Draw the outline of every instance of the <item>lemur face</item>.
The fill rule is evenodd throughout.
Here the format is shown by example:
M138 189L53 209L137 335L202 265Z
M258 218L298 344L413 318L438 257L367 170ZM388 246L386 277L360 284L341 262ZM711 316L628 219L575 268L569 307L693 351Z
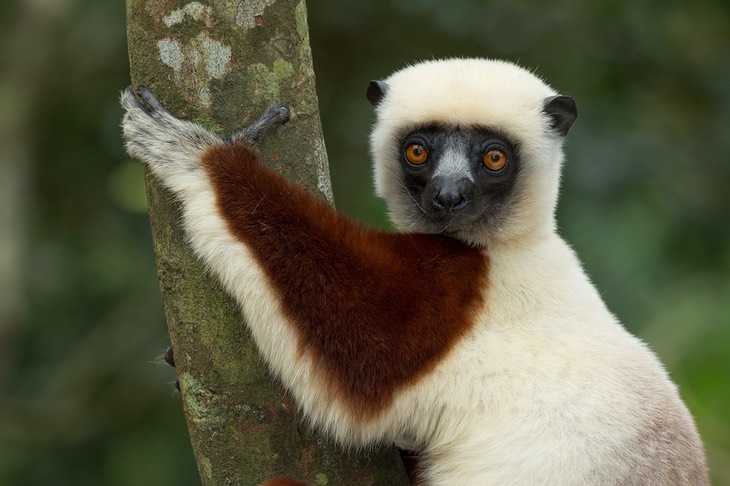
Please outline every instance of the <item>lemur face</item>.
M532 73L511 63L479 59L453 59L420 63L398 71L383 81L371 81L366 96L376 108L377 119L371 137L376 192L386 201L391 219L400 232L443 233L473 245L484 246L496 241L508 241L531 232L551 231L554 227L554 210L557 200L563 140L577 115L573 99L558 94Z
M519 168L519 159L516 145L506 137L485 128L452 126L430 124L406 131L399 137L401 178L407 198L402 195L406 206L410 201L413 220L420 221L421 230L430 233L456 234L475 225L487 227L508 210Z

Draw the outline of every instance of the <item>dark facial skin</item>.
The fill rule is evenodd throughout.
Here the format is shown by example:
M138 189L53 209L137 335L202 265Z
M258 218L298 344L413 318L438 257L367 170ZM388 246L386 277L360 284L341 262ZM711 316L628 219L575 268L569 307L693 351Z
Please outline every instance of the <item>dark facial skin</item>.
M477 127L466 128L438 125L426 125L405 133L400 139L400 161L403 177L404 186L426 222L434 232L455 233L474 224L485 225L493 224L503 217L513 195L515 182L519 171L518 148L505 137L496 132Z

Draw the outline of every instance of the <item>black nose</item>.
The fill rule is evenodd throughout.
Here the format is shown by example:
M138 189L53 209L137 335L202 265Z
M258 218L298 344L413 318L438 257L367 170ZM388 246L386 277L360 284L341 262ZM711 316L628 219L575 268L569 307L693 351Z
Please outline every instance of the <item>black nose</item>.
M470 198L468 193L472 183L467 179L460 179L456 181L445 181L437 186L432 201L432 207L438 211L452 212L461 210L468 206Z
M467 202L463 195L458 191L449 189L438 192L434 197L432 204L436 210L450 212L461 209L467 205Z

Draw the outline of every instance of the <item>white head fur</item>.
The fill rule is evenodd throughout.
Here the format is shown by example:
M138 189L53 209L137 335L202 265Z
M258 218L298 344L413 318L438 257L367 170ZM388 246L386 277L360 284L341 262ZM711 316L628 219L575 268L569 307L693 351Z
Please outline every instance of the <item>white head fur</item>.
M546 101L558 93L527 70L506 61L478 59L450 59L423 62L397 71L383 82L388 86L383 97L376 104L377 119L371 135L371 149L374 167L374 180L377 194L386 200L392 221L400 231L429 231L413 222L413 202L402 185L399 138L405 132L425 123L433 123L464 127L478 126L493 130L510 138L518 148L521 166L510 211L497 225L479 226L451 235L471 244L485 245L492 241L504 241L553 230L555 226L554 215L558 194L563 138L555 129L550 115L544 111Z

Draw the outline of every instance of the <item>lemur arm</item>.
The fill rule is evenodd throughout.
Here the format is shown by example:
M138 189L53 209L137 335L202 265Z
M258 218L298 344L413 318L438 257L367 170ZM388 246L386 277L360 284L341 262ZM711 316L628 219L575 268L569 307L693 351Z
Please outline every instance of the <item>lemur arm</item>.
M446 237L434 235L392 234L370 230L336 213L328 204L261 164L255 146L268 127L285 122L289 111L280 106L271 109L255 124L224 141L192 123L179 120L168 113L144 86L136 99L130 87L121 95L125 113L123 127L129 152L147 164L158 179L175 193L182 204L185 228L196 254L203 259L241 305L261 353L307 413L327 417L325 411L312 411L314 401L348 409L346 415L359 422L375 418L390 405L396 392L426 374L469 328L480 305L488 264L481 251ZM319 390L303 389L301 382L315 387Z

